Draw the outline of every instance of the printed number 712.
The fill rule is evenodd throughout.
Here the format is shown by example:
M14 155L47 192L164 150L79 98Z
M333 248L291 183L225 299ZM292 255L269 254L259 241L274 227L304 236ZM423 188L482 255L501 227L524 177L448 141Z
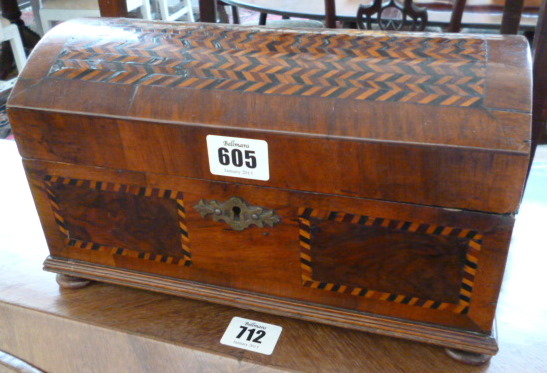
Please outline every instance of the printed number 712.
M244 336L245 332L248 332L248 335L246 339L247 341L251 341L255 343L261 343L261 339L267 334L264 330L256 330L255 328L249 329L248 328L244 326L240 326L241 330L242 329L236 337L238 339ZM253 340L253 337L255 334L256 331L256 336Z

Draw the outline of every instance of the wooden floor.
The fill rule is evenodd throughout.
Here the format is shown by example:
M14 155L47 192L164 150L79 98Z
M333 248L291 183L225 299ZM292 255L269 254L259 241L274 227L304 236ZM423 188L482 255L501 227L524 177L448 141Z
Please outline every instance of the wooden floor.
M48 373L103 372L208 372L212 371L249 372L297 371L318 372L547 372L547 302L544 287L547 282L547 244L543 234L547 229L547 146L543 146L539 151L517 221L504 283L498 308L498 333L500 352L486 365L479 367L464 366L452 360L438 347L222 306L106 284L96 284L80 290L60 290L55 281L55 275L42 271L41 266L47 254L47 249L13 141L0 140L1 177L0 184L0 337L0 372L15 372L1 363L10 354ZM222 335L234 315L282 326L283 331L273 354L267 356L219 344Z

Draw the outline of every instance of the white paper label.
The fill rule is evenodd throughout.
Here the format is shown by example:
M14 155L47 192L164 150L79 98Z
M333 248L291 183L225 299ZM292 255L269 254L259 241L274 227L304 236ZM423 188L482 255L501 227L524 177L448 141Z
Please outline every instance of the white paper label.
M221 340L222 344L252 351L267 355L271 355L276 345L282 330L282 327L257 321L237 317L233 317Z
M207 143L210 172L215 175L234 177L267 181L269 178L269 169L268 146L267 142L263 140L248 139L242 138L208 135L207 138Z

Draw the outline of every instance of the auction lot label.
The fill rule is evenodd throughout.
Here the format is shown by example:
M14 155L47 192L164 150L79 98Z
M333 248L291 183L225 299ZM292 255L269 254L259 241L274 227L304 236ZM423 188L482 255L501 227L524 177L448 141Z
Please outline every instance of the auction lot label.
M272 354L282 330L282 327L257 321L237 317L233 317L221 340L222 344L240 348L268 355Z
M212 174L217 175L242 178L267 181L270 177L269 172L269 168L268 145L266 141L261 140L211 135L206 136L210 171Z

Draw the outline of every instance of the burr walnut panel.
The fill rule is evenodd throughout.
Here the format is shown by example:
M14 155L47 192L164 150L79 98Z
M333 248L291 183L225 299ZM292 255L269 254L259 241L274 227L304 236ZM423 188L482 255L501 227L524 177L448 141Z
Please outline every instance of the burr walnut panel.
M305 286L352 295L415 306L452 311L458 313L468 313L471 301L475 275L478 264L478 257L482 244L482 234L475 230L413 221L405 221L339 212L331 212L314 209L300 209L300 234L302 281Z
M163 190L104 182L54 177L48 175L45 180L46 188L59 230L64 235L67 246L99 251L108 251L121 255L135 256L140 259L159 261L170 264L191 265L190 257L189 242L185 219L185 211L182 193Z

